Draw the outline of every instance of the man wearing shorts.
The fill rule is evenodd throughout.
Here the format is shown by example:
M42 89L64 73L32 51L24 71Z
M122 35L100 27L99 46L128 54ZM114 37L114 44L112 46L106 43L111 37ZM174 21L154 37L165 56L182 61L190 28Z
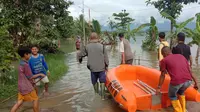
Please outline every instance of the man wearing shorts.
M98 35L95 33L91 33L90 37L90 41L88 45L81 51L81 54L79 58L80 62L81 62L83 57L87 56L88 57L87 66L91 73L91 80L94 87L95 92L98 93L98 88L99 86L97 81L99 80L100 83L102 100L104 99L105 92L104 88L105 89L106 76L105 71L107 71L107 66L108 68L109 62L107 52L104 46L105 45L100 44L98 39Z
M50 73L46 62L43 54L38 53L39 50L37 46L35 44L33 47L32 45L31 52L32 50L32 55L29 61L29 65L32 71L33 75L41 73L46 75L44 78L39 77L34 81L39 82L35 85L39 86L40 84L40 79L45 85L44 94L47 95L48 95L48 86L49 80L47 76L47 74L47 72L49 76L50 74Z
M168 94L175 112L186 112L186 103L184 93L187 88L191 85L193 79L194 83L195 81L194 88L197 89L198 89L196 78L193 75L190 69L190 67L187 60L186 61L185 57L179 54L172 54L172 53L169 47L166 46L162 48L162 51L161 51L164 58L160 63L160 67L161 73L157 90L157 93L159 93L165 78L165 73L166 75L167 71L171 78ZM177 98L177 94L179 95Z
M20 47L18 50L18 53L21 57L19 68L18 79L18 100L16 104L12 107L11 112L16 112L20 107L23 103L25 101L33 102L33 112L39 112L39 105L38 96L33 86L34 84L32 80L38 77L38 76L42 77L46 77L45 76L44 74L38 74L32 75L32 73L28 63L28 61L30 57L31 52L29 48L24 47Z

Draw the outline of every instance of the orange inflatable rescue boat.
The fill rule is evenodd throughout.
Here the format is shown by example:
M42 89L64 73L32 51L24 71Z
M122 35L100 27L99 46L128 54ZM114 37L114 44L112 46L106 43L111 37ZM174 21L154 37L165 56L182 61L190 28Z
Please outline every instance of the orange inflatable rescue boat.
M106 82L106 86L109 91L114 99L123 109L128 111L129 112L134 112L137 110L154 110L158 109L165 108L171 105L170 101L168 97L168 87L170 82L170 78L169 75L166 75L165 80L162 86L161 91L162 94L158 96L158 95L155 94L156 88L159 82L160 73L158 70L149 68L142 66L122 65L121 65L117 67L109 70L106 77L107 81ZM196 90L192 86L188 88L185 93L186 99L187 101L191 101L200 102L200 93Z

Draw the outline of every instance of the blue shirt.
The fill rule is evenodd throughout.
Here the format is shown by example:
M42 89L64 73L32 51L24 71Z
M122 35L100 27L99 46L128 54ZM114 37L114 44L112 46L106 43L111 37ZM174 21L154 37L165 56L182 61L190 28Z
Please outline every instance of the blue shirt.
M41 73L46 75L47 73L46 72L48 71L48 67L45 61L45 59L43 55L44 54L39 54L37 55L39 56L35 57L32 55L29 60L29 65L33 74L33 75Z

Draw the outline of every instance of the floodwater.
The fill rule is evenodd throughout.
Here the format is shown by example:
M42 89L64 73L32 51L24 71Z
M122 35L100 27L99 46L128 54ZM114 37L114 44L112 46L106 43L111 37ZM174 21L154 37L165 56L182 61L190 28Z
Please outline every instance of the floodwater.
M84 59L82 64L79 64L76 60L76 54L74 46L74 44L68 44L64 46L70 48L70 53L68 53L67 57L66 64L68 64L69 68L68 72L58 81L55 83L50 87L50 91L51 95L49 97L45 98L42 97L40 100L40 107L42 112L124 112L123 110L119 108L117 104L111 99L105 100L103 102L99 96L94 94L93 88L90 79L90 73L86 66L86 58ZM137 41L135 42L131 40L131 45L132 49L135 54L135 58L140 58L141 60L140 65L142 65L157 69L158 67L157 56L156 52L152 52L143 50L141 48L142 41L145 37L137 37ZM108 46L107 48L109 52L110 65L109 68L111 68L115 67L120 64L119 63L119 54L117 48L115 49ZM16 99L12 99L5 104L4 105L0 105L0 112L9 112L9 110L12 106L15 103ZM200 105L199 103L189 102L187 104L187 108L189 112L200 112L200 108L198 108ZM20 112L32 112L30 103L25 103L23 107L20 110ZM195 72L199 80L198 81L200 85L200 83L199 67L195 62L193 67L194 71L194 74ZM155 111L137 111L140 112L172 112L172 108L170 106L169 108ZM192 46L192 54L195 58L196 54L196 46ZM135 62L136 65L139 62ZM149 60L147 61L142 61L144 60Z

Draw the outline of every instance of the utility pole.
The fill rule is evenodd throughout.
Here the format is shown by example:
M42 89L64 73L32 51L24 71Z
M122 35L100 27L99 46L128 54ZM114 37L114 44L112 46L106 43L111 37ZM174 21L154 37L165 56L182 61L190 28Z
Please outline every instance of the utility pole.
M91 23L90 12L90 8L88 9L89 15L89 19L88 23L89 27L89 32L91 32ZM87 38L87 43L89 40L87 36Z
M83 10L82 8L83 14L83 35L84 43L84 47L86 45L85 32L85 25L84 12L84 0L82 1L83 3Z

